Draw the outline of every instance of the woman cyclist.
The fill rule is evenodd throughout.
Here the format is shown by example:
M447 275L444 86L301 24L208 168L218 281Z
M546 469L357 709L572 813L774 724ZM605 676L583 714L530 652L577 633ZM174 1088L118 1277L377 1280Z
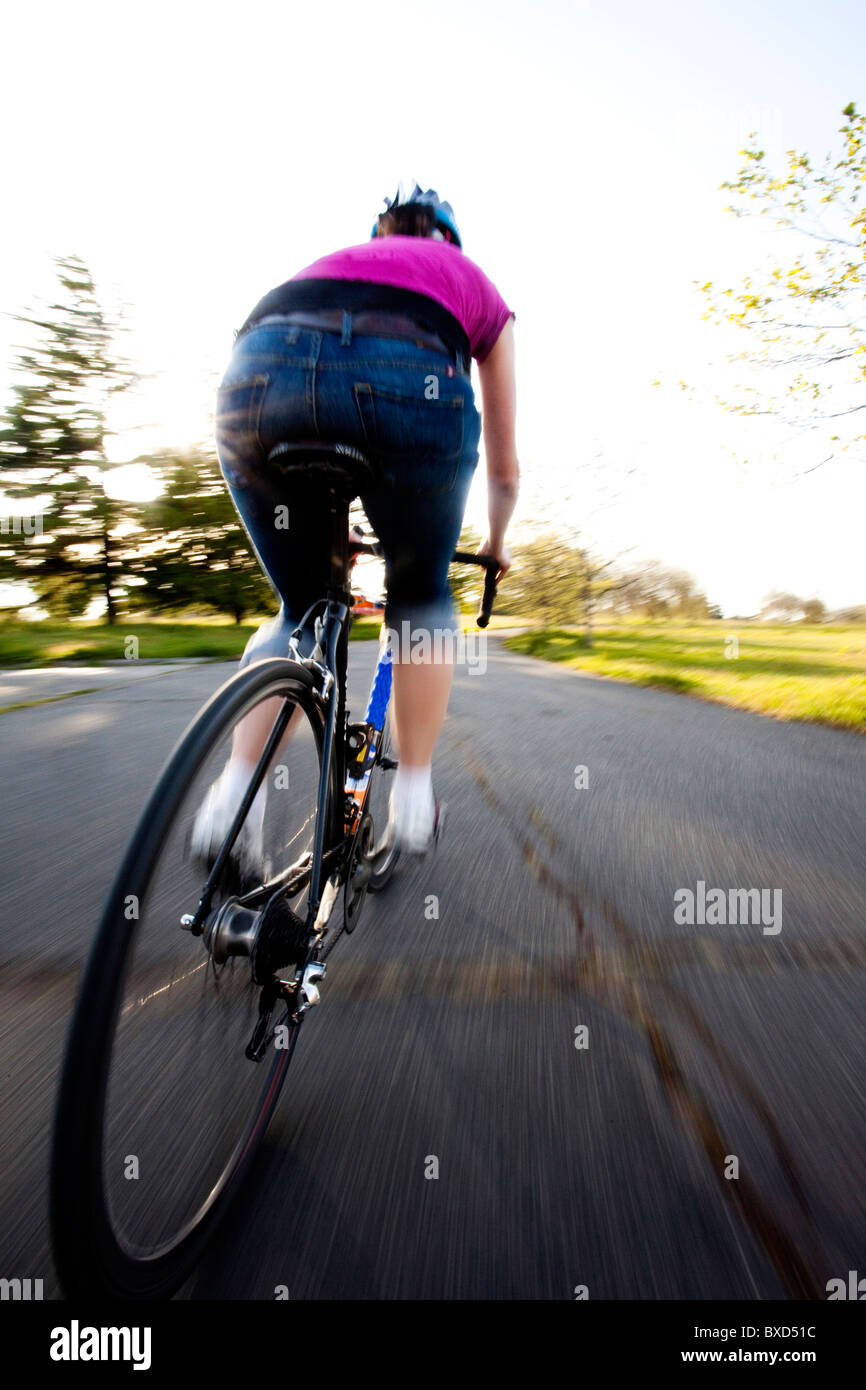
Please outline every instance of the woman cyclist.
M489 529L479 552L496 558L500 578L512 563L503 539L517 496L513 314L483 271L465 256L451 205L416 185L409 193L402 186L377 219L370 240L320 259L262 298L238 333L232 357L218 394L216 432L221 468L240 518L281 601L279 613L252 636L240 664L288 652L289 635L327 584L329 518L264 463L270 449L283 440L322 439L358 446L378 467L377 481L361 498L385 555L386 624L399 635L453 629L454 612L446 575L459 535L469 487L478 459L481 424L470 379L470 358L479 364L487 468ZM440 641L423 645L439 657L417 664L395 650L392 722L399 764L393 780L386 843L423 854L438 830L439 807L432 788L431 760L448 704L453 667ZM223 838L270 729L270 714L246 719L234 741L232 757L199 813L194 840L203 852ZM235 847L239 857L256 857L264 805L261 791ZM289 506L289 530L275 527L276 508Z

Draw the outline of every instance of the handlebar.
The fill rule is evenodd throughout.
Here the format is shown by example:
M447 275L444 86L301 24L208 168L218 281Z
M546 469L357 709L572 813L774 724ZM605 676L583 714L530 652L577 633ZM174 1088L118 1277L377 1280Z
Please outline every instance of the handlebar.
M496 578L499 566L495 558L488 556L478 555L468 552L456 551L452 558L452 562L477 565L486 569L484 591L481 606L476 619L478 628L486 628L489 622L497 590L497 582Z
M476 620L478 628L487 628L490 619L497 590L496 578L499 564L495 558L462 551L455 551L452 557L452 563L473 564L486 570L483 598ZM360 542L352 540L349 547L351 557L364 554L377 558L384 558L380 543Z

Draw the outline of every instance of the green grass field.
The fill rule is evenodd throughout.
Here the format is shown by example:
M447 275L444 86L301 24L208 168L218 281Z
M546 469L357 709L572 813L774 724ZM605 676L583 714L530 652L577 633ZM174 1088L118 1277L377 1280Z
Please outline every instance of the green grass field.
M50 666L60 664L91 664L134 657L141 660L206 658L228 660L239 657L250 637L260 624L256 621L246 624L195 621L183 622L142 621L117 624L112 627L102 624L4 621L0 622L0 666ZM358 619L353 624L351 636L355 641L377 637L380 627L380 621ZM128 641L136 638L137 648Z
M738 624L722 621L689 625L637 622L598 630L593 648L587 650L579 633L562 629L535 630L504 640L508 649L607 676L712 700L783 719L819 722L863 733L866 728L866 627L847 626ZM736 637L738 652L735 657L732 639Z

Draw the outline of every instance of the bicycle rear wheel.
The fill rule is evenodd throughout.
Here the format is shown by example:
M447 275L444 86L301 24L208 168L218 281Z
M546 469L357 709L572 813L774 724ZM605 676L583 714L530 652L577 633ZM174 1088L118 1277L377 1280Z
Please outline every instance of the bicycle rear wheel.
M195 914L210 867L191 853L191 831L208 790L226 764L239 721L257 709L269 726L280 711L291 716L291 733L275 742L263 782L265 811L261 842L266 860L259 883L295 885L291 905L302 922L307 916L307 892L323 741L324 715L305 667L282 659L257 663L225 683L195 720L176 747L143 814L108 899L82 984L69 1038L58 1101L51 1172L51 1209L55 1256L66 1294L134 1298L168 1298L186 1278L242 1181L272 1115L297 1041L298 1027L273 1015L275 1031L260 1066L244 1055L259 1016L261 990L253 984L249 957L230 955L219 964L209 948L214 938L181 930L181 916ZM238 895L226 874L212 904L215 912ZM331 786L328 815L333 816L340 800ZM325 846L334 842L331 824L325 830Z

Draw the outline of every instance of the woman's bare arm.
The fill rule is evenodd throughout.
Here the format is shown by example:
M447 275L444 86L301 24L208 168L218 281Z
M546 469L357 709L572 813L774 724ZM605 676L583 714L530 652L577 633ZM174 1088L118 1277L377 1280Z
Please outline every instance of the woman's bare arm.
M495 556L500 561L500 576L510 567L511 557L504 544L505 533L516 503L519 484L519 470L515 435L516 413L515 351L513 321L509 318L487 359L478 365L482 399L482 425L487 468L489 534L478 552Z

